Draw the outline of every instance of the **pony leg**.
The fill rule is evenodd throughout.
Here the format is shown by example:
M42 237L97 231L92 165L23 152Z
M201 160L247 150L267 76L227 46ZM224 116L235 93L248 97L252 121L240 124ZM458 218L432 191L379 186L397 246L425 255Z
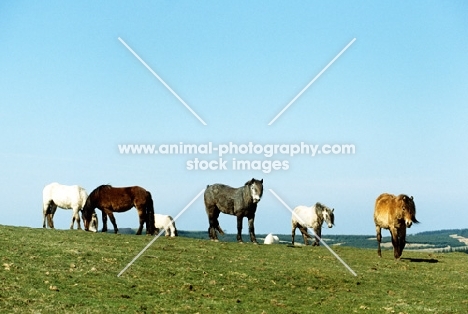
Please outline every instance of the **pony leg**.
M47 215L47 223L49 227L49 228L54 229L53 218L53 217L50 213L48 214Z
M118 232L117 223L116 225L116 220L112 212L108 212L107 215L108 215L111 222L114 228L114 233L117 234ZM141 235L141 230L140 233Z
M217 218L212 217L212 218L209 219L209 227L208 231L210 239L213 241L218 241L217 232L216 234L217 229L219 232L219 222Z
M376 226L376 237L378 245L378 256L381 257L381 237L382 239L381 232L381 228L380 226Z
M103 227L101 231L102 232L104 233L107 232L108 228L107 227L107 215L103 209L102 211L102 215Z
M399 229L400 232L398 232L399 244L399 256L401 257L403 250L406 244L406 228L404 227L402 227L400 231Z
M136 233L136 235L141 235L142 233L143 228L145 221L145 217L146 211L141 208L142 207L137 207L137 210L139 218L139 227ZM148 232L148 227L149 227L147 223L147 234ZM153 225L154 227L154 223L153 221ZM151 229L154 230L154 229L155 228ZM154 213L153 216L154 218Z
M251 242L255 243L253 244L258 244L257 240L256 240L254 224L254 220L255 216L250 216L252 217L248 217L248 223L249 231Z
M319 237L321 240L321 227L319 227L315 229L314 230L316 236L315 237L315 243L314 241L313 246L320 246Z
M210 227L208 228L208 232L210 239L211 240L217 242L219 241L217 235L217 231L222 235L224 235L224 233L219 224L218 220L216 219L215 221L211 222L210 223Z
M76 214L76 218L75 219L77 224L77 228L78 230L82 230L81 225L80 215L79 214L79 209Z
M77 229L80 230L81 230L81 227L79 213L80 209L79 207L75 207L74 209L73 207L73 214L72 221L70 227L70 229L73 229L74 225L75 220L77 224Z
M397 261L400 257L400 241L398 238L398 233L396 229L394 228L390 228L390 231L392 239L392 243L394 250L394 257Z
M45 203L44 205L43 203L43 228L46 228L47 226L46 222L46 218L48 218L49 207L49 203Z
M298 227L303 237L304 243L307 247L308 243L308 238L310 238L309 234L308 236L307 228L301 225L298 225Z
M49 209L47 217L48 224L51 229L54 229L54 225L53 218L57 208L57 205L53 202L49 204Z
M292 225L292 244L294 247L295 239L295 231L297 227L297 226L294 222Z
M155 233L155 227L154 208L154 204L152 198L151 193L147 191L146 196L146 198L143 212L146 224L146 234L154 235Z
M244 242L243 241L241 234L242 230L242 223L243 217L241 216L237 216L237 241L240 243Z
M218 241L218 236L217 238L216 230L220 231L220 234L224 234L220 228L218 219L219 215L219 209L215 206L211 207L206 207L206 211L208 216L209 223L208 234L210 238L210 240L214 241Z

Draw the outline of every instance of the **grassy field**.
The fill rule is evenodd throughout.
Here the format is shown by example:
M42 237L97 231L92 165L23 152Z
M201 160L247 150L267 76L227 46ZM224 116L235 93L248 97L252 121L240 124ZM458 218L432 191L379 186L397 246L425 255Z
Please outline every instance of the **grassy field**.
M0 313L253 313L466 313L468 306L468 278L467 271L468 253L443 253L433 254L404 251L402 260L396 263L390 250L383 250L383 258L379 259L375 249L362 249L338 246L331 247L359 276L354 276L324 247L293 247L286 245L260 245L219 242L181 237L170 239L161 237L120 277L116 276L153 238L148 236L96 234L73 230L49 230L4 226L0 226Z

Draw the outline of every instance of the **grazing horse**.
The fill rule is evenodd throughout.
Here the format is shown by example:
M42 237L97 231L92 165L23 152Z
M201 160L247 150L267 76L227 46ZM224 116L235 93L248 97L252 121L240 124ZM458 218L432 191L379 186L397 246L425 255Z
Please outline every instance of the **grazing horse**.
M98 230L98 218L96 213L95 212L91 214L93 215L92 216L91 221L89 227L89 231L94 232L96 233Z
M204 200L206 212L208 216L209 224L208 234L211 240L218 241L216 230L221 234L224 234L219 224L218 219L220 212L231 215L237 216L237 242L243 242L241 234L242 228L242 219L247 216L250 238L253 243L257 244L254 228L254 221L257 204L261 199L263 192L263 180L257 180L252 178L241 187L235 188L222 184L218 184L208 185L204 193Z
M413 223L418 223L416 216L416 210L413 198L403 194L397 196L390 194L384 193L377 198L375 203L374 220L376 228L378 247L378 256L381 257L381 228L389 229L391 234L394 251L394 255L395 259L399 259L401 256L406 243L406 228L410 228Z
M270 234L267 235L264 240L264 244L270 245L269 244L279 243L279 237L270 233Z
M108 215L114 228L114 233L118 232L116 221L113 212L124 212L134 207L136 208L139 216L139 228L136 234L141 235L144 223L146 222L146 233L154 235L154 212L153 201L150 193L143 188L138 186L126 187L113 187L109 185L101 185L90 193L82 210L82 215L86 232L88 231L94 210L97 208L102 211L102 217L103 225L102 232L107 232L107 217Z
M168 236L174 237L178 236L177 230L173 219L170 215L155 214L154 217L156 233L159 233L159 229L161 229L161 228L165 230L165 237L170 237Z
M321 238L321 230L323 222L326 221L329 228L331 228L334 224L334 209L331 209L321 203L317 202L316 204L310 207L305 206L301 205L296 207L293 212L292 219L292 245L294 245L295 237L295 231L298 227L303 236L305 245L308 245L308 238L314 238L307 233L307 228L312 228L317 237L315 237L315 241L312 246L317 246L321 245L318 238Z
M70 229L73 229L75 220L77 224L77 229L81 229L79 212L84 205L88 195L85 189L77 185L70 186L62 185L58 183L52 183L45 186L43 190L43 228L46 228L46 217L47 219L47 223L50 228L54 228L53 218L57 208L58 207L65 209L72 209L73 211Z

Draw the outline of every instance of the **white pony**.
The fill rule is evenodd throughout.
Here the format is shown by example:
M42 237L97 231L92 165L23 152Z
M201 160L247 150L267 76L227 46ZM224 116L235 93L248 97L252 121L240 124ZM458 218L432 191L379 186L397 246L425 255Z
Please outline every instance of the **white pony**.
M302 205L295 208L292 217L292 243L294 246L295 231L298 227L302 234L304 239L305 245L309 245L308 244L307 238L314 238L307 233L307 228L312 228L317 236L321 239L321 230L323 222L326 221L329 228L331 228L334 224L334 209L331 209L321 203L317 202L316 204L310 207L304 206ZM319 241L315 236L315 242L313 243L314 247L319 245Z
M78 229L81 229L79 212L84 205L88 196L87 192L81 187L76 185L70 186L63 185L56 183L52 183L44 187L43 192L43 228L46 228L46 216L48 225L50 228L54 228L53 218L57 208L58 207L65 209L73 209L73 214L70 228L72 230L76 219Z
M171 236L172 237L178 236L177 230L175 224L175 223L172 217L168 215L156 214L154 214L154 216L156 232L159 233L159 229L161 229L161 228L165 230L165 236L167 237Z
M89 225L89 231L91 232L95 232L95 234L98 230L98 218L96 213L94 212L93 211L91 221Z
M264 244L270 244L279 243L279 237L274 235L270 233L270 234L267 235L264 240Z

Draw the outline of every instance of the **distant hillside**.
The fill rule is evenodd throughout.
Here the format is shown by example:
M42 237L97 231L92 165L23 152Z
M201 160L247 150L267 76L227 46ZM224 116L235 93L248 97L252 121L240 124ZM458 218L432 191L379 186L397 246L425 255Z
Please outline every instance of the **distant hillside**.
M451 229L449 230L427 231L407 236L407 247L404 249L434 251L450 251L459 250L464 251L468 249L468 229ZM377 247L375 235L324 235L323 240L329 245L339 245L351 247L366 248L373 249ZM187 231L179 230L180 236L198 239L208 239L207 231ZM236 242L236 234L227 234L219 237L220 241L227 242ZM291 234L279 234L280 244L291 244ZM391 247L391 238L387 236L382 239L383 246ZM303 244L302 235L296 233L296 243ZM261 244L267 234L257 234L257 239ZM244 241L250 241L249 236L245 234L243 236Z

